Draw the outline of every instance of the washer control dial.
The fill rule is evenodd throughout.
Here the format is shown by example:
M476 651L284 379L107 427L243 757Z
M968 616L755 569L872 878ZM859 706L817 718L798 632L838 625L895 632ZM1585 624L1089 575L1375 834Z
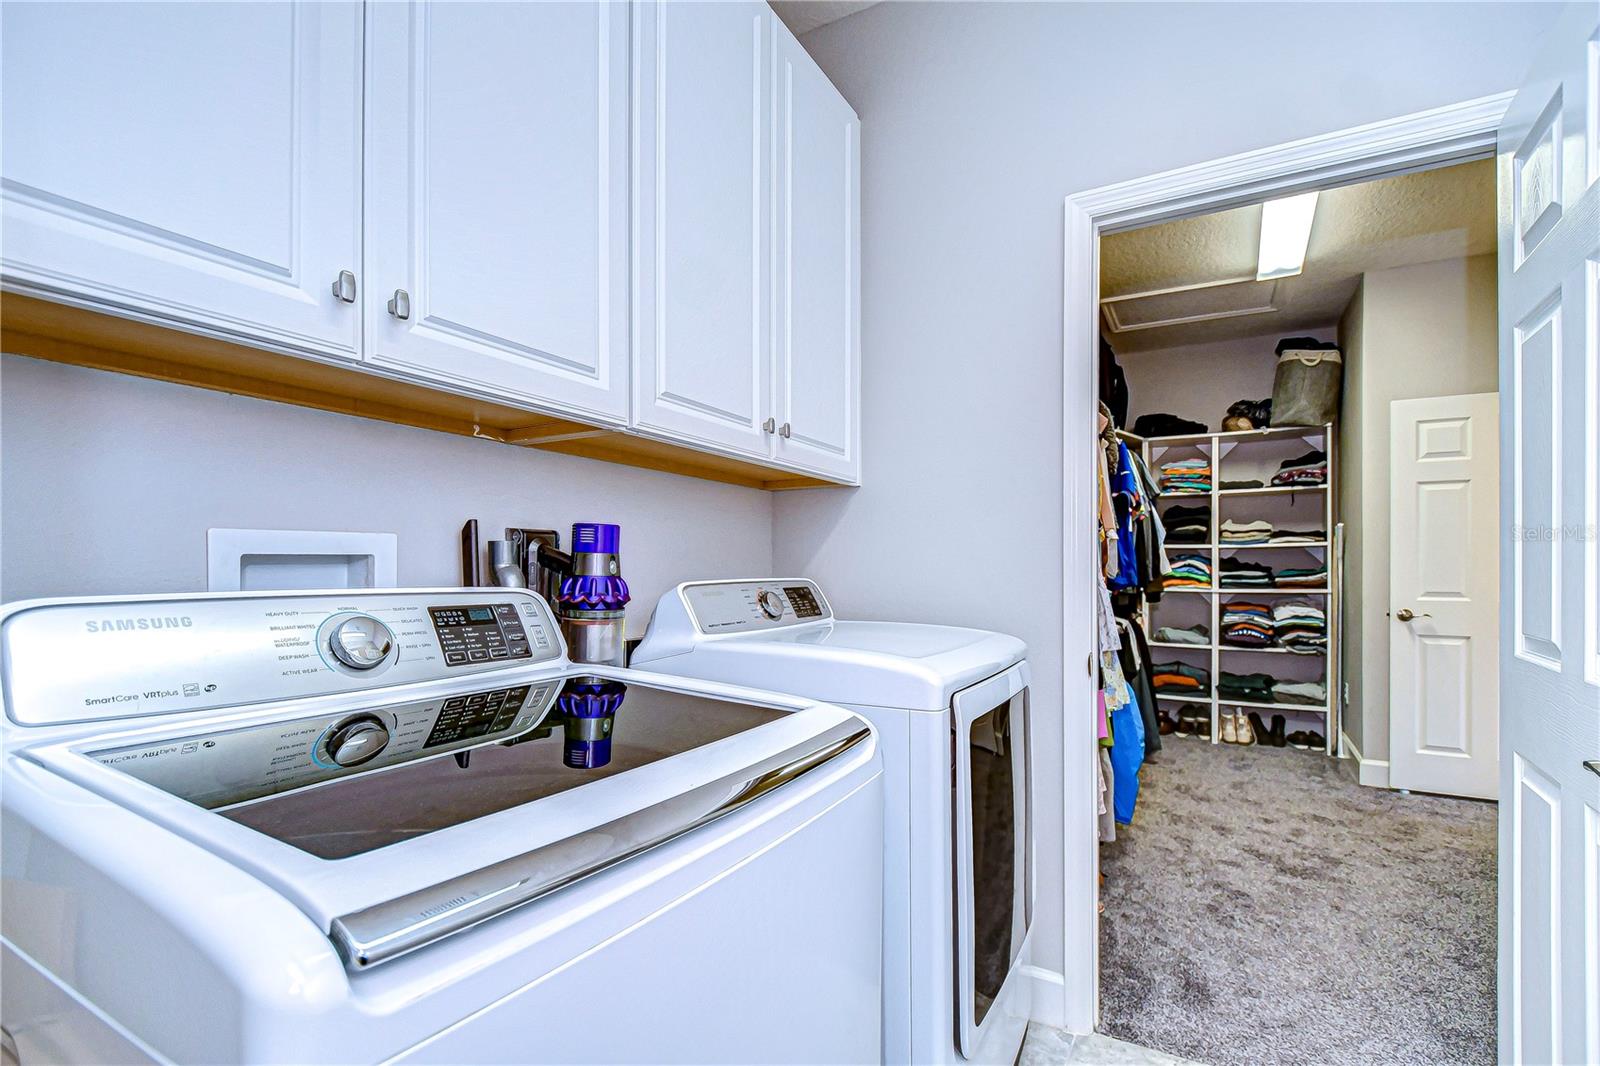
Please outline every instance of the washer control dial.
M358 614L341 620L333 627L329 639L329 648L334 657L345 666L357 670L370 670L382 664L394 647L394 637L386 625L371 616Z
M757 596L757 603L763 614L769 619L776 620L783 616L785 604L780 595L769 589L762 589Z
M328 753L334 763L342 767L352 767L369 761L385 749L390 738L390 732L384 721L375 715L366 714L355 716L342 722L329 734L327 742Z

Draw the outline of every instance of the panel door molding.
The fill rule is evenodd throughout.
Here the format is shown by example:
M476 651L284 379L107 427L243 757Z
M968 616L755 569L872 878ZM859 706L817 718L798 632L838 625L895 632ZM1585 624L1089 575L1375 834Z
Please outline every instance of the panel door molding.
M1390 402L1389 655L1390 683L1390 781L1391 787L1491 799L1498 795L1499 501L1498 395L1489 393L1401 400Z
M771 413L772 339L772 42L775 17L765 2L641 3L634 5L634 424L644 430L753 457L768 458L774 434L765 425Z
M860 473L859 119L798 42L780 30L777 47L778 155L778 354L777 405L781 427L776 456L793 465L858 482Z
M466 391L614 423L625 422L627 405L628 79L626 4L419 2L375 4L368 7L366 230L369 291L365 307L368 359L392 372Z
M1600 597L1595 528L1600 507L1600 290L1600 185L1594 181L1600 114L1600 7L1576 4L1562 8L1503 121L1499 139L1500 180L1499 303L1502 422L1501 738L1500 839L1500 1061L1509 1063L1600 1062L1600 897L1595 828L1600 822L1600 777L1585 765L1600 759L1600 671L1594 650Z
M0 270L9 289L299 354L353 359L359 350L360 229L362 4L333 2L316 4L7 4L3 6L0 183L5 241ZM347 271L342 300L334 284Z

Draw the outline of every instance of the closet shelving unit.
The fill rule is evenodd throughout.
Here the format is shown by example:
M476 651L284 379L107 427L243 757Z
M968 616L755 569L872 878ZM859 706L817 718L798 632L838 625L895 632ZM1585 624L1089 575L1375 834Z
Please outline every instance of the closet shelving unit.
M1337 749L1341 684L1339 676L1341 581L1336 505L1337 466L1334 425L1315 427L1270 427L1265 429L1139 438L1127 433L1123 439L1140 445L1144 461L1158 479L1163 457L1189 450L1211 458L1211 491L1162 493L1156 505L1164 512L1167 504L1208 502L1210 509L1210 533L1205 544L1167 544L1168 555L1203 554L1211 560L1212 588L1164 588L1162 597L1208 596L1208 644L1157 641L1150 625L1151 647L1208 654L1212 690L1205 698L1157 694L1160 701L1210 706L1212 744L1220 743L1220 717L1223 710L1265 711L1319 717L1325 752L1332 756ZM1277 597L1293 597L1323 603L1326 643L1317 653L1299 653L1277 646L1258 648L1226 644L1221 639L1221 619L1226 601L1232 598L1270 602ZM1324 705L1223 699L1217 688L1224 665L1232 672L1253 672L1247 665L1255 655L1278 655L1320 660L1328 697ZM1327 538L1318 541L1280 544L1232 544L1221 541L1224 501L1228 501L1229 517L1247 521L1261 516L1245 513L1246 504L1230 501L1274 497L1319 500L1319 519ZM1305 552L1322 562L1327 573L1327 585L1319 588L1220 587L1220 560L1233 552ZM1270 476L1282 460L1294 458L1311 447L1327 456L1327 478L1322 485L1270 486ZM1245 444L1270 446L1252 449L1257 463L1268 462L1271 469L1229 470L1227 457ZM1269 483L1261 488L1221 489L1223 480L1238 480L1241 475ZM1152 613L1147 605L1143 613L1148 623Z

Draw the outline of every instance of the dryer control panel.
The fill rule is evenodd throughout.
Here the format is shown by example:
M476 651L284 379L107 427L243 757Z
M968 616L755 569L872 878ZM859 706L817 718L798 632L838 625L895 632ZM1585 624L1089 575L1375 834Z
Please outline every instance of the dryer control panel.
M833 619L831 608L817 585L808 579L776 579L771 580L692 583L682 586L682 595L697 630L706 635L760 631Z
M27 601L8 605L0 615L5 713L20 725L52 725L190 712L336 693L359 693L388 686L565 661L565 648L554 617L542 598L526 590L481 588L260 593L237 592L96 599Z

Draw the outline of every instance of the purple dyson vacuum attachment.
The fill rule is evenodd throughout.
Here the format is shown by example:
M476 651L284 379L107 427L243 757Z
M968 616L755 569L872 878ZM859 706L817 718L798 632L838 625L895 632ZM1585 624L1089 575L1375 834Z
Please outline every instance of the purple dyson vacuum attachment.
M558 699L558 708L562 716L564 739L563 761L566 766L577 769L596 769L606 766L611 760L611 748L615 717L625 697L626 687L619 682L593 677L585 677L569 682Z
M572 531L572 573L562 580L556 600L560 611L621 611L630 600L627 582L621 577L619 560L620 526L613 524L583 522L574 524Z
M626 666L625 607L630 598L628 587L621 575L619 557L620 527L614 524L582 522L573 525L571 555L540 546L537 557L541 566L563 573L553 606L560 621L572 661L619 666Z

